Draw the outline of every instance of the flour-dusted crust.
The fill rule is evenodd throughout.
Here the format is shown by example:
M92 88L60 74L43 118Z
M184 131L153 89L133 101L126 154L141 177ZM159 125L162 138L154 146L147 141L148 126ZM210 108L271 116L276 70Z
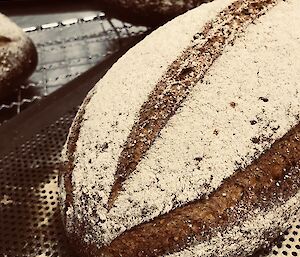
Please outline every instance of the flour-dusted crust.
M6 96L13 91L15 87L20 85L34 70L36 66L37 62L37 53L35 48L32 42L17 25L8 19L7 17L0 13L0 99Z
M299 1L253 0L224 1L217 0L203 5L176 19L154 32L120 59L97 85L93 92L83 105L72 127L65 149L65 163L62 176L61 190L68 195L62 203L67 233L80 252L88 256L246 256L266 245L287 227L292 218L299 214L300 162L299 128L300 100L299 84L300 78L300 32Z

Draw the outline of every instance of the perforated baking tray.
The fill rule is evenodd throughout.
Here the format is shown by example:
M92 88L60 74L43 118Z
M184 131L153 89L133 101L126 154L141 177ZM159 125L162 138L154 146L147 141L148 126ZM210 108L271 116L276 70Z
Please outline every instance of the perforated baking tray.
M83 73L75 79L71 76L72 81L48 94L46 92L47 97L41 96L40 100L5 123L0 128L0 256L7 257L43 257L47 256L58 257L76 257L65 237L59 214L58 203L58 191L57 184L58 168L61 150L66 138L70 125L79 105L88 91L103 75L110 66L132 45L139 41L144 35L139 35L126 37L119 45L118 49L97 62L96 66ZM300 256L300 221L299 217L283 235L270 252L269 257L282 256ZM46 72L46 77L50 77L47 71L40 69L45 65L53 65L60 68L66 67L62 65L63 60L40 64L38 72ZM49 79L49 84L39 83L36 87L45 92L53 81ZM56 43L52 45L48 42L41 42L39 47L51 48L52 46L57 47ZM38 28L31 28L37 37L46 30ZM58 83L66 83L70 79L66 78ZM56 28L47 28L49 31ZM58 28L64 27L60 24ZM57 25L53 24L49 27Z

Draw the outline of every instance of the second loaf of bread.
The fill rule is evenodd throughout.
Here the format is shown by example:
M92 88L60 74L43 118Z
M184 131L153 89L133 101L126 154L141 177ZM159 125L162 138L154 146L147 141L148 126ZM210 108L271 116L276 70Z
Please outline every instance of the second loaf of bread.
M36 67L37 63L37 52L35 47L33 43L25 33L14 23L7 17L0 13L0 99L2 99L11 93L12 93L15 88L18 87L29 77Z
M181 14L208 1L206 0L93 0L93 2L98 3L102 3L104 9L108 11L109 14L114 13L122 18L134 23L153 26L157 26L162 24L167 21Z

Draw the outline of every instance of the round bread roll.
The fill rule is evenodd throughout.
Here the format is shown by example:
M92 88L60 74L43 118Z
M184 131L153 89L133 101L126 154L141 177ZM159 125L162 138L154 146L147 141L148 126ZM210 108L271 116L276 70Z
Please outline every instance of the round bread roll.
M93 0L93 2L100 2L102 8L109 13L116 15L122 19L128 20L130 22L144 25L155 26L160 25L173 18L189 10L206 2L212 1L214 0Z
M37 53L34 45L32 42L19 27L5 16L0 13L0 99L5 97L11 93L12 93L16 86L20 86L20 82L21 83L30 76L36 67L37 63Z
M296 0L216 0L199 7L175 19L157 30L123 56L96 86L84 101L72 125L63 153L64 160L60 177L61 203L62 213L67 235L80 256L99 257L109 257L162 256L175 257L249 256L268 246L287 228L293 219L300 216L300 48L300 2Z

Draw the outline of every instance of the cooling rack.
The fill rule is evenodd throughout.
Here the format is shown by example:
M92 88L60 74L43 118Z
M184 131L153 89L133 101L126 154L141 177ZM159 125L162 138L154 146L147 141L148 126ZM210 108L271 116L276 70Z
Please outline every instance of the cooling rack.
M134 26L128 23L112 18L107 17L102 11L91 15L78 18L72 18L59 21L54 21L44 24L26 27L23 29L33 41L37 48L39 59L38 67L35 72L26 83L22 84L14 93L11 97L0 102L0 124L20 113L31 105L52 93L85 71L107 58L112 54L118 52L123 46L126 39L140 36L145 34L148 28L140 26Z

